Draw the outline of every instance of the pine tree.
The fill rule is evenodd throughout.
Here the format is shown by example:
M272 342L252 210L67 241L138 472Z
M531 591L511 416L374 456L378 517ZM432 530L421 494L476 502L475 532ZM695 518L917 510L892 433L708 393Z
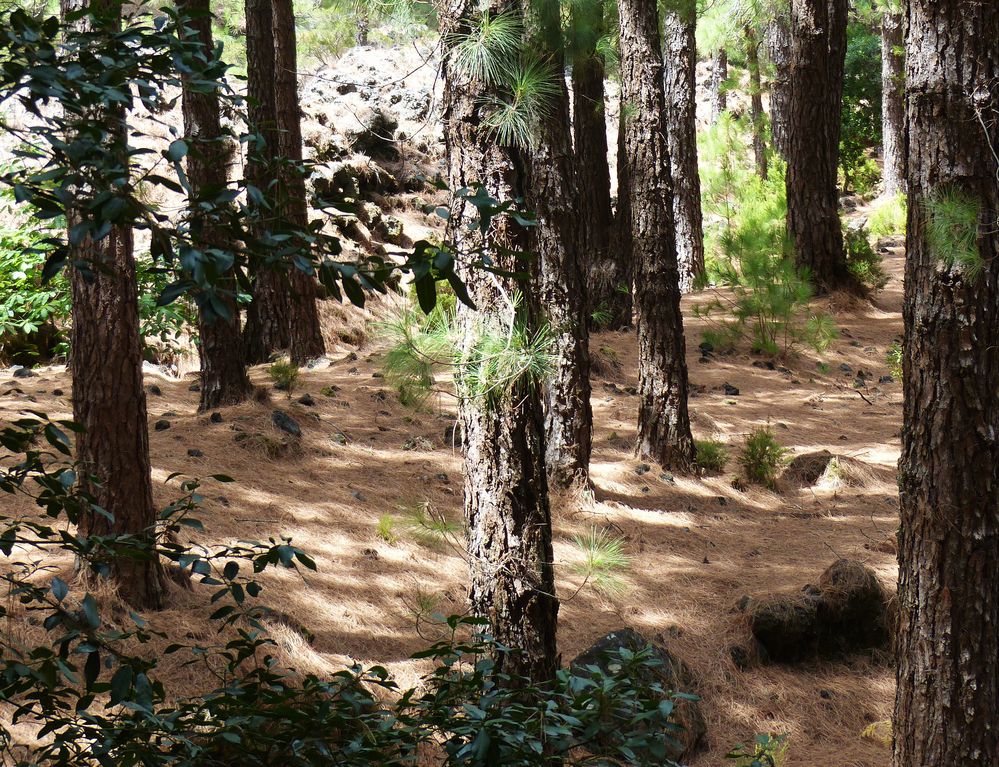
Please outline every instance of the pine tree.
M71 236L71 263L77 264L70 272L72 315L70 368L73 382L73 418L84 430L76 439L76 458L81 467L80 484L105 513L90 513L80 519L81 535L130 535L149 539L158 519L152 496L146 403L142 377L143 344L139 330L138 293L131 227L112 226L106 236L74 243ZM164 572L157 558L119 557L112 564L120 594L132 605L147 609L162 608L166 593ZM120 105L111 105L94 112L79 124L78 136L103 143L121 154L121 167L127 167L127 133L124 110ZM111 36L121 28L121 3L116 0L61 0L62 18L85 9L91 14L73 22L76 26ZM84 221L80 211L70 206L66 216L70 229Z
M766 28L766 47L773 71L770 87L770 111L771 133L775 151L787 161L790 112L791 33L790 20L790 0L773 0L773 11Z
M666 137L663 62L656 0L619 0L622 98L629 110L624 122L624 160L628 181L627 212L635 256L635 301L638 318L640 419L637 452L667 468L686 470L693 466L694 452L687 408L687 375L673 215L670 161Z
M470 565L470 600L473 613L488 618L490 633L514 653L499 658L501 669L537 680L551 679L557 667L556 630L558 607L554 584L551 521L545 463L545 425L540 382L529 376L520 377L505 397L486 396L458 371L459 417L463 434L466 476L464 502ZM525 197L524 157L520 149L498 142L485 104L502 105L508 96L500 78L460 56L463 44L491 23L509 26L520 17L518 0L494 0L483 7L474 0L462 0L449 6L439 20L445 43L443 118L449 186L455 190L480 184L494 199L509 200ZM464 265L461 272L477 311L460 304L457 317L463 332L462 353L471 362L485 334L522 332L531 337L539 327L537 272L525 282L501 275L477 273ZM509 222L495 225L485 241L467 225L470 204L457 198L448 237L459 250L486 246L496 266L512 272L524 268L516 253L526 252L531 244L527 230Z
M695 32L697 7L696 0L676 0L666 6L663 15L663 49L664 55L667 141L673 182L673 210L676 227L676 243L681 291L688 292L693 289L696 280L704 274L704 239L697 149L695 84L696 54Z
M760 178L765 182L768 177L768 165L765 132L765 120L762 101L762 86L759 56L759 42L756 29L750 22L743 26L743 37L745 46L751 101L751 110L750 115L752 127L752 139L756 171Z
M240 403L248 398L252 390L245 366L239 310L236 300L236 281L232 273L218 276L215 299L222 309L199 306L198 325L201 368L200 411ZM192 220L192 232L201 248L224 247L225 243L219 241L218 226L207 216L198 214L198 204L204 197L209 199L226 185L226 164L218 159L224 152L218 94L191 87L189 78L185 78L182 99L185 135L190 143L186 171L191 190L189 204ZM188 18L186 25L200 45L204 61L209 63L214 55L209 0L184 0L178 4L178 10Z
M818 294L841 289L857 290L857 285L847 267L838 206L838 163L848 7L848 0L792 0L792 48L787 176L786 180L788 231L794 242L796 263L809 272Z
M999 370L999 159L999 4L958 0L911 0L908 6L906 73L908 216L905 275L903 376L905 383L900 478L898 669L894 724L894 767L957 766L990 767L999 763L996 711L999 689L999 401L995 396Z
M712 125L717 123L721 115L727 108L727 99L726 84L728 77L728 53L724 47L719 47L712 53L711 60L709 91L710 97L710 119Z
M902 15L898 0L881 0L882 64L882 95L883 195L890 196L903 193L905 189L904 126L905 120L904 93L904 67Z
M300 232L308 228L308 203L304 178L300 170L303 154L301 123L301 111L299 102L295 18L292 0L273 0L274 49L275 61L275 115L278 133L277 146L280 162L278 204L282 218ZM325 346L321 330L317 306L317 284L315 278L293 265L288 265L288 280L290 295L288 316L290 356L294 363L301 364L325 354ZM295 241L299 248L308 248L307 244L297 237Z

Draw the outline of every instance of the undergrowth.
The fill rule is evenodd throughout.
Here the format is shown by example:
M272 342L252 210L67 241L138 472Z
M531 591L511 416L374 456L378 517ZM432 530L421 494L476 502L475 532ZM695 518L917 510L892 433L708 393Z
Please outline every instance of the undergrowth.
M747 480L775 490L777 479L786 461L787 450L778 442L771 428L762 426L753 430L746 438L739 459Z

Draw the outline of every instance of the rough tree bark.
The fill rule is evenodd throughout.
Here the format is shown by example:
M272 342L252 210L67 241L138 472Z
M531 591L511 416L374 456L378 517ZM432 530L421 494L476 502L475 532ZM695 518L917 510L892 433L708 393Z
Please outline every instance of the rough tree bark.
M593 327L601 329L619 329L631 326L631 308L628 294L618 289L619 284L628 280L621 262L622 252L613 241L614 223L610 190L604 80L604 63L595 45L605 32L603 0L587 0L572 4L572 26L577 41L572 66L571 79L573 94L573 133L578 196L578 221L581 255L586 277L590 319Z
M531 252L539 258L541 307L554 339L554 367L545 386L546 460L549 485L563 488L588 485L592 435L592 413L590 398L587 301L578 223L574 207L579 197L574 173L568 91L563 77L559 77L556 90L549 99L548 112L541 120L536 141L530 148L526 172L526 205L535 215L539 224L530 230ZM542 52L554 72L563 73L565 68L558 3L533 4L531 0L522 0L522 10L530 26L528 44L535 50Z
M809 271L816 290L819 294L841 289L858 290L847 266L838 208L838 182L837 178L848 7L848 0L792 0L792 64L790 86L790 119L788 141L788 163L786 183L788 231L793 240L797 265Z
M275 94L275 44L271 0L245 0L246 27L248 116L250 129L258 138L256 144L249 144L246 171L247 181L257 188L272 205L274 196L272 186L278 149ZM272 353L290 347L290 304L286 281L280 270L272 265L261 263L254 277L251 302L248 308L244 334L244 349L247 362L251 364L266 362ZM262 236L271 226L274 212L267 206L259 206L256 211L258 218L257 235Z
M696 0L684 0L667 7L663 14L663 50L665 75L666 121L666 133L673 183L673 209L676 231L676 244L681 292L688 292L693 289L696 279L705 273L703 227L696 133L696 106L695 93L696 43L695 38Z
M759 57L759 43L756 30L750 25L746 25L743 30L750 87L751 105L752 139L755 163L757 173L762 180L766 181L768 177L768 167L765 134L765 121L762 103L762 88Z
M634 287L635 255L630 216L631 186L629 175L625 142L625 127L630 109L626 102L622 90L619 100L619 111L616 160L617 200L614 225L616 238L615 245L617 251L618 283L613 287L622 298L615 317L620 317L619 328L631 327L634 320Z
M91 513L80 518L81 535L132 535L150 540L158 517L152 498L146 402L142 376L143 343L139 329L138 299L131 227L115 226L99 241L89 239L71 249L70 262L87 262L89 269L72 268L69 275L72 305L71 354L70 367L73 383L73 419L85 429L76 438L76 458L82 467L80 485L111 518ZM157 558L118 558L111 564L119 592L134 607L159 610L163 605L167 589L164 571ZM95 113L79 125L79 132L120 150L124 166L127 141L124 109L114 106ZM120 4L112 0L60 0L62 15L88 8L97 15L74 22L81 28L112 34L120 28ZM83 220L78 209L68 208L66 217L70 228Z
M228 318L216 312L199 310L198 324L200 344L201 380L200 407L202 411L239 403L248 398L252 389L245 367L239 309L236 300L236 281L233 274L220 276L217 286L217 297L228 313ZM211 197L227 183L227 163L220 160L222 134L218 95L213 92L201 92L188 86L186 78L182 101L185 135L190 143L186 172L191 187L190 202L193 228L204 247L220 245L218 232L213 230L212 222L196 215L197 204L203 196ZM214 54L209 0L182 0L177 8L189 17L187 24L200 44L206 63Z
M298 231L304 231L308 225L308 202L304 177L299 169L303 158L300 106L299 102L295 18L292 0L273 0L274 43L275 55L275 114L278 132L278 152L281 162L279 177L279 206L288 222ZM318 314L316 278L289 263L287 275L290 292L289 309L290 356L293 363L302 364L326 353ZM306 243L296 239L297 247L308 248Z
M996 704L999 699L999 474L999 345L999 159L999 3L959 0L910 0L906 18L908 220L904 315L904 420L900 466L899 621L897 684L894 724L894 766L899 767L990 767L999 763ZM934 248L933 203L939 193L963 200L977 215L978 270L942 260ZM960 239L961 231L952 227L941 234Z
M488 618L492 635L515 652L498 658L502 670L540 681L551 679L557 669L556 632L558 602L555 596L550 512L545 464L545 426L540 384L522 379L511 394L498 401L464 389L458 371L459 417L463 431L466 473L464 500L470 564L470 600L473 613ZM481 183L493 197L504 200L525 196L524 156L518 150L498 145L484 123L484 97L498 95L488 85L471 78L445 56L443 118L449 185L454 189ZM460 263L459 269L478 310L459 305L459 321L464 330L464 351L469 354L483 326L508 327L515 321L534 327L539 313L536 275L525 282L484 274ZM526 251L530 245L528 232L509 220L499 221L485 244L498 267L513 270L523 266L509 251ZM440 23L445 42L479 22L482 10L476 0L454 0L441 11ZM475 212L456 201L449 238L459 250L479 247L478 235L460 224ZM493 0L487 9L494 14L519 8L519 0ZM512 299L518 291L525 297L515 308Z
M728 59L727 52L724 48L720 48L712 54L709 89L710 107L710 121L712 125L716 124L723 113L727 108L727 93L724 86L728 78Z
M666 138L664 80L658 15L656 0L619 0L622 99L632 107L624 124L624 160L629 181L628 217L635 256L635 299L638 321L640 404L637 453L667 468L683 471L690 468L695 457L687 407L687 375L672 205L672 183Z
M904 126L905 122L904 89L904 57L902 49L904 44L901 13L885 9L882 18L882 122L883 195L894 195L905 192Z
M767 27L766 34L767 51L773 70L770 86L770 111L771 131L774 148L783 159L787 159L790 110L790 75L791 47L790 10L787 0L782 0L775 8L773 17Z

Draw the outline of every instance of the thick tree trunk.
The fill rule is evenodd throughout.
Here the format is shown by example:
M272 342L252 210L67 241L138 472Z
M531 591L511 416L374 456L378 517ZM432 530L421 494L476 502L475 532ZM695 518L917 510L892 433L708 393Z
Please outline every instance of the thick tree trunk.
M723 113L727 108L727 94L725 86L728 78L728 59L727 52L724 48L720 48L712 54L711 62L710 93L710 121L712 125L716 124Z
M473 613L488 618L491 635L514 652L499 658L501 670L540 681L552 679L557 668L556 633L558 602L555 596L550 512L545 464L545 426L540 383L523 378L509 395L497 399L464 387L458 370L459 416L463 430L466 472L464 500L470 567L470 600ZM483 100L495 94L490 87L459 70L454 61L445 57L443 116L449 185L453 190L481 182L491 196L504 200L525 196L524 158L519 150L499 146L484 123ZM536 327L538 307L536 275L523 283L463 266L461 272L478 310L459 305L459 321L464 329L463 351L470 355L484 327L496 332L517 322ZM496 266L513 271L524 267L511 251L526 251L530 246L529 233L508 219L496 223L486 242L462 224L475 212L458 201L455 205L449 237L459 249L487 246ZM475 0L457 0L441 14L441 28L445 41L481 22L481 9ZM494 14L519 8L518 0L493 1L488 10ZM514 302L517 292L523 292L523 301Z
M539 127L537 140L530 149L526 177L526 205L536 216L539 225L531 229L531 250L540 260L540 305L554 340L554 368L546 384L546 462L549 485L562 488L588 485L592 435L592 413L590 397L587 305L580 236L575 204L579 197L574 173L568 91L561 76L557 90L550 98L549 110ZM561 44L562 34L557 3L532 5L531 0L523 0L523 13L530 23L532 49L544 51L553 71L564 72L564 55L561 49L544 49Z
M909 0L907 34L908 229L906 246L904 374L905 394L900 471L899 600L900 615L894 733L895 767L994 767L999 761L996 707L999 696L999 398L995 389L999 374L999 166L995 152L999 144L999 4L956 0ZM931 216L939 194L963 200L977 212L977 269L944 261L933 246ZM948 233L959 239L965 233L952 229Z
M900 13L892 13L885 11L882 20L882 118L883 194L894 195L905 192L904 124L905 120L904 93L904 66L902 17Z
M695 40L696 4L691 0L687 0L664 12L663 52L664 56L667 141L673 182L673 209L676 228L676 244L681 292L688 292L692 290L697 279L704 274L704 245L696 130L695 72L696 62L696 44Z
M138 301L132 230L116 225L100 241L88 240L71 248L70 263L86 262L86 272L80 268L70 270L72 317L70 366L73 383L73 419L85 429L76 438L76 458L82 468L80 485L109 516L90 514L79 519L81 535L131 535L151 541L158 516L152 499L146 402L142 376L143 343L139 330ZM162 608L166 593L164 571L156 557L137 558L121 557L111 563L120 594L133 606L148 609ZM81 133L102 134L101 140L121 151L121 164L126 164L127 137L124 111L118 106L93 114L78 127ZM101 15L109 36L120 28L120 6L112 1L61 0L63 15L86 7ZM76 208L66 210L70 228L84 220ZM89 18L76 23L90 25Z
M749 75L751 106L752 138L756 171L762 180L766 181L768 177L768 167L765 134L765 120L762 103L762 88L759 57L759 44L756 31L751 25L745 25L744 30L744 38L746 49L747 68Z
M275 171L278 142L275 96L275 44L271 0L245 0L247 63L247 87L249 128L259 139L248 146L246 173L248 182L259 190L268 201L267 205L257 207L257 236L263 236L274 224L273 205L275 196L272 187ZM261 262L256 271L244 332L244 347L247 363L254 364L267 361L272 353L290 347L290 302L285 275L275 265Z
M278 132L278 153L281 160L279 203L282 214L297 231L305 231L308 226L308 204L305 180L300 170L303 154L298 82L295 18L292 0L273 0L275 59L275 109ZM325 347L319 320L317 304L317 285L314 275L305 273L291 263L287 267L291 294L289 304L289 327L291 360L298 365L325 354ZM296 246L307 250L308 244L296 237Z
M248 398L252 390L245 366L239 310L236 301L236 281L233 275L221 275L216 286L218 298L228 315L200 308L198 322L200 342L201 380L200 407L202 411L241 402ZM204 196L212 198L227 182L226 163L219 158L224 155L218 95L188 88L186 80L182 98L185 135L190 143L186 169L191 188L190 203L193 230L204 248L219 246L217 229L213 222L198 214L198 202ZM181 13L189 15L188 25L200 44L206 61L210 61L214 53L209 0L184 0L177 5Z
M790 89L790 130L788 138L787 201L788 231L794 243L798 267L808 270L817 292L825 293L839 289L857 290L857 286L847 267L838 208L838 182L837 178L848 7L848 0L792 0L792 65Z
M672 184L668 148L666 140L664 78L656 0L619 0L622 100L633 107L625 120L624 156L629 183L628 217L636 261L635 298L638 319L640 407L637 454L674 470L688 470L692 465L694 453L687 408L687 375L672 205Z
M572 22L577 34L577 49L572 68L574 151L578 193L578 222L582 260L587 281L589 310L592 327L602 329L618 329L631 326L631 309L629 295L617 287L627 279L621 260L623 254L613 241L614 225L610 189L604 82L605 75L603 60L596 50L596 42L604 33L603 0L589 0L572 5Z
M773 69L772 80L770 84L770 112L771 132L775 151L787 161L790 112L791 33L789 7L785 4L776 8L774 16L767 28L766 37L767 50Z

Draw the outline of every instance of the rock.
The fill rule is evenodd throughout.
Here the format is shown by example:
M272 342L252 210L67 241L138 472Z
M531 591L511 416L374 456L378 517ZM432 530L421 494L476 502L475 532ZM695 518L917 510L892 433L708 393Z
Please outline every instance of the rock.
M894 383L894 378L890 375L883 375L879 377L879 384L890 384Z
M35 377L37 374L28 368L24 367L16 367L13 372L13 377L22 379L26 378Z
M702 341L698 347L701 352L706 355L712 353L714 350L714 345L707 341Z
M155 422L154 427L155 431L163 431L167 430L171 428L171 422L165 419L160 419Z
M643 684L658 684L666 692L696 693L696 682L687 666L664 647L650 642L639 633L628 627L605 635L571 662L570 669L575 676L588 677L587 666L595 666L606 673L623 648L635 652L650 647L655 658L661 662L660 666L647 669L634 681ZM667 758L677 762L685 762L700 749L706 730L706 724L698 701L677 700L671 720L682 728L665 742ZM597 748L609 749L620 744L620 735L613 729L598 736L595 744ZM651 758L651 754L636 752L640 757Z
M293 418L283 411L279 409L272 412L272 421L277 428L295 437L301 437L301 427Z
M463 437L461 427L456 423L450 425L444 430L443 439L445 445L449 447L458 448L462 447L463 443Z
M845 374L853 374L853 369L849 364L845 363L841 363L839 366L839 370Z
M667 472L662 472L659 476L659 480L671 484L675 484L675 477L671 474Z
M148 393L155 396L162 396L162 390L158 385L154 384L150 384L150 385L146 387Z
M403 244L404 233L403 224L397 217L383 214L378 222L373 228L375 232L383 241L399 245Z
M753 637L762 649L761 655L763 660L776 663L794 663L816 655L820 636L818 609L819 598L805 593L785 595L773 595L751 603L747 609L750 631Z
M199 383L192 383L188 388L189 391L194 392L199 392L201 391L201 387Z
M298 403L304 406L311 407L315 405L315 401L311 395L306 393L297 399Z
M892 621L888 609L888 599L880 582L873 570L856 560L838 559L820 577L821 602L819 612L823 625L823 640L829 651L847 652L869 648L888 648Z
M366 497L359 491L354 490L351 494L355 499L362 502L366 501Z
M726 382L723 384L723 388L725 395L730 396L737 396L740 394L740 390L736 387Z
M367 155L374 158L391 159L398 157L398 149L394 140L399 124L398 118L392 111L379 107L362 109L357 115L359 123L347 128L344 132L351 149L355 152Z
M643 463L635 468L635 473L640 476L645 474L651 471L651 465Z
M744 671L752 665L752 657L751 652L744 647L737 645L732 645L729 650L733 663L739 671Z
M708 364L712 362L711 358L707 356L702 356L697 360L701 364Z
M51 392L53 396L63 396L64 392L61 388L57 388L52 390L52 392Z
M186 450L189 457L203 457L203 452L199 449L194 448Z
M211 413L210 418L210 422L218 424L218 423L222 423L223 419L221 413L216 411Z

